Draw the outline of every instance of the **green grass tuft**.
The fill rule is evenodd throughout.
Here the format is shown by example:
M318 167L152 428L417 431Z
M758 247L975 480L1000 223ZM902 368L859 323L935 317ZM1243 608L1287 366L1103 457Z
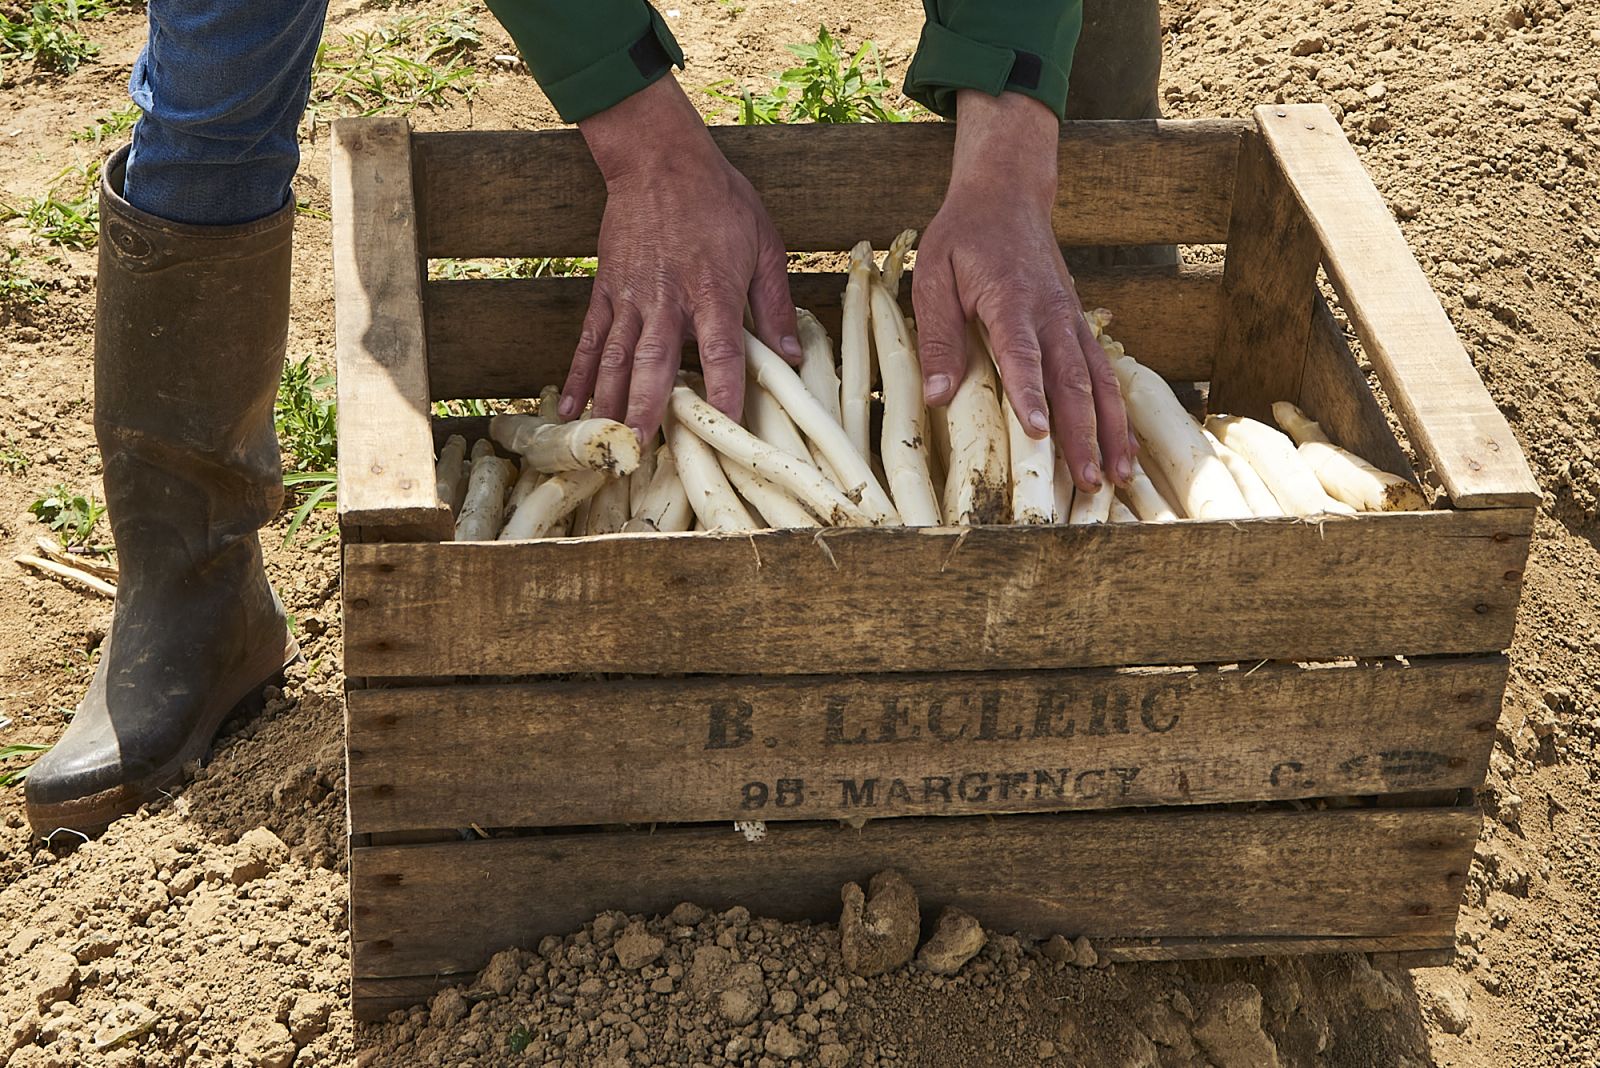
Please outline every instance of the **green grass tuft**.
M738 107L739 124L755 125L809 122L843 124L870 122L903 122L915 117L919 109L914 103L904 108L896 108L885 100L892 88L885 76L874 42L867 40L851 55L823 24L814 42L786 46L802 63L783 72L773 90L758 94L748 90L730 93L731 79L704 87L709 94Z
M29 512L50 529L64 548L83 547L98 552L110 548L92 543L95 529L107 509L91 494L85 494L60 483L29 505Z
M312 76L312 88L305 121L311 134L340 115L403 115L420 107L441 108L450 105L452 98L471 99L477 69L465 57L482 43L474 21L464 8L441 18L407 17L378 30L346 34L337 40L325 39L318 48Z

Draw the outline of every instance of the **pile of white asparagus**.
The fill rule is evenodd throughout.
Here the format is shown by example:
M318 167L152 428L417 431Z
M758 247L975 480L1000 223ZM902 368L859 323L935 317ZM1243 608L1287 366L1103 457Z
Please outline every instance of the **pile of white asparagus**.
M438 495L456 514L456 541L508 540L605 534L877 525L1071 524L1157 522L1410 510L1427 507L1419 487L1331 443L1317 423L1287 401L1272 405L1280 430L1248 418L1213 414L1202 424L1185 409L1162 376L1135 361L1105 331L1111 314L1091 311L1090 321L1117 374L1141 452L1128 486L1077 492L1052 440L1029 438L1002 392L986 334L975 326L965 378L947 408L925 406L914 330L897 303L900 280L914 230L894 241L880 270L865 241L851 253L838 364L829 336L811 313L797 310L804 357L798 372L747 331L744 426L711 406L687 373L673 390L661 435L645 445L621 422L587 417L564 423L556 413L559 391L546 386L533 413L493 416L488 441L451 436L437 456ZM882 406L876 453L871 438L873 404Z

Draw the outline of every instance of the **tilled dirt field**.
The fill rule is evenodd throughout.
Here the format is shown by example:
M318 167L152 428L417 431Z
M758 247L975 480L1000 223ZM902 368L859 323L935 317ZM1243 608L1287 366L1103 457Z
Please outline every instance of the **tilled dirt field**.
M309 658L257 720L233 726L195 783L87 845L31 843L17 790L0 791L0 1059L15 1066L448 1064L1195 1065L1575 1065L1600 1063L1600 806L1596 798L1600 662L1597 446L1600 276L1600 12L1570 0L1296 0L1274 5L1168 3L1164 106L1172 116L1246 115L1259 102L1326 101L1336 109L1529 454L1545 491L1486 802L1490 814L1468 886L1454 966L1405 973L1357 956L1167 965L1089 965L1088 955L993 934L977 957L951 978L910 966L867 980L849 974L837 926L786 925L687 903L666 917L601 916L578 933L501 953L476 982L381 1026L356 1027L349 1016L336 547L305 536L283 548L283 522L266 534L271 572L295 618ZM0 536L9 559L41 532L26 507L50 485L96 486L89 394L94 253L36 245L15 221L0 236L45 289L45 302L0 312L0 448L19 459L0 468ZM0 744L53 741L83 687L110 605L4 565L0 609ZM86 27L103 51L72 75L39 75L12 63L0 84L0 202L19 203L102 150L70 136L116 107L144 25L130 10ZM689 55L688 86L729 78L760 87L787 63L781 45L813 38L818 21L852 41L874 37L897 79L917 38L919 4L682 0L666 10ZM291 355L332 363L326 134L306 143ZM510 44L480 10L476 96L412 118L423 128L545 126L555 118L526 75L492 60ZM392 23L397 10L336 3L331 34Z

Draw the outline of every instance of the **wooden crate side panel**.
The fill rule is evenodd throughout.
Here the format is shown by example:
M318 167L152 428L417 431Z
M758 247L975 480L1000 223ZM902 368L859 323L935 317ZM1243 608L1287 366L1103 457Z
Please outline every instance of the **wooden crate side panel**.
M947 185L954 139L953 123L913 123L900 125L713 126L710 133L731 163L755 185L789 251L845 251L864 238L883 249L902 228L924 228L940 206ZM428 226L424 247L428 257L594 255L605 198L604 185L579 131L429 133L417 135L424 213ZM1238 139L1249 125L1236 120L1064 122L1061 140L1061 178L1054 223L1063 244L1216 243L1227 238Z
M593 281L586 277L506 280L434 281L426 285L429 377L434 399L527 397L537 395L542 385L564 381L587 308ZM1078 272L1075 277L1086 307L1106 306L1117 314L1116 336L1141 360L1171 380L1188 382L1209 380L1220 317L1221 272L1210 265L1180 268L1132 267ZM816 313L837 343L840 333L840 306L846 275L820 272L790 275L793 302ZM902 285L902 306L912 313L909 282Z
M1417 481L1411 463L1396 439L1330 308L1320 294L1316 295L1297 404L1320 423L1333 441L1378 467Z
M1491 398L1387 206L1331 113L1322 105L1268 105L1256 109L1256 118L1273 156L1311 220L1322 245L1324 267L1414 446L1428 458L1456 507L1471 508L1536 505L1540 492L1514 434Z
M892 867L907 873L930 915L946 904L959 905L993 929L1117 938L1422 936L1447 944L1480 821L1476 808L1299 812L1198 811L873 821L859 831L828 824L771 824L765 842L749 843L730 827L557 835L355 850L351 858L353 963L357 978L473 971L505 945L533 946L545 934L571 931L603 909L662 914L684 899L717 909L743 904L754 914L788 920L837 918L840 886Z
M342 525L393 529L398 537L417 535L430 541L449 536L452 523L448 506L436 499L417 225L412 184L410 131L404 118L340 119L333 127L332 172L334 273L337 353L339 468L338 511Z
M1393 661L1310 669L1281 664L1219 670L1044 672L777 678L700 678L365 690L349 693L349 794L352 829L359 832L421 827L541 826L945 816L1270 800L1475 787L1483 782L1506 672L1504 657L1466 660Z
M1211 383L1209 406L1212 412L1246 416L1271 423L1271 403L1298 396L1312 309L1320 248L1307 216L1259 136L1251 135L1241 143L1235 199L1223 282L1224 302L1215 373Z
M1447 966L1453 954L1449 935L1431 934L1420 935L1347 937L1222 938L1103 941L1094 945L1100 960L1113 962L1145 962L1307 954L1382 953L1402 968ZM477 978L477 971L390 978L353 977L351 1001L354 1018L367 1023L384 1019L389 1013L424 1003L440 990L450 986L471 986Z
M480 544L352 545L345 548L345 670L356 676L521 675L575 672L769 674L1025 669L1494 652L1509 646L1531 520L1527 511L1388 513L1320 522L1281 520L1060 527L900 528L675 535L615 535L569 540Z

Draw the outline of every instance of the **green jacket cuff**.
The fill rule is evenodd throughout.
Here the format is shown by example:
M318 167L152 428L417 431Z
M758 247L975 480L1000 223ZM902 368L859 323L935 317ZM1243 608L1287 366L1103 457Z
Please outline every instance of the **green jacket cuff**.
M905 81L905 94L942 116L955 118L957 90L973 89L996 95L1008 91L1020 92L1046 103L1059 117L1064 116L1072 58L1082 26L1082 0L1017 0L1004 4L964 2L960 0L925 0L928 17Z
M684 67L683 52L658 12L643 0L488 0L489 7L516 43L528 67L564 122L576 123L610 107L657 81L674 66Z

